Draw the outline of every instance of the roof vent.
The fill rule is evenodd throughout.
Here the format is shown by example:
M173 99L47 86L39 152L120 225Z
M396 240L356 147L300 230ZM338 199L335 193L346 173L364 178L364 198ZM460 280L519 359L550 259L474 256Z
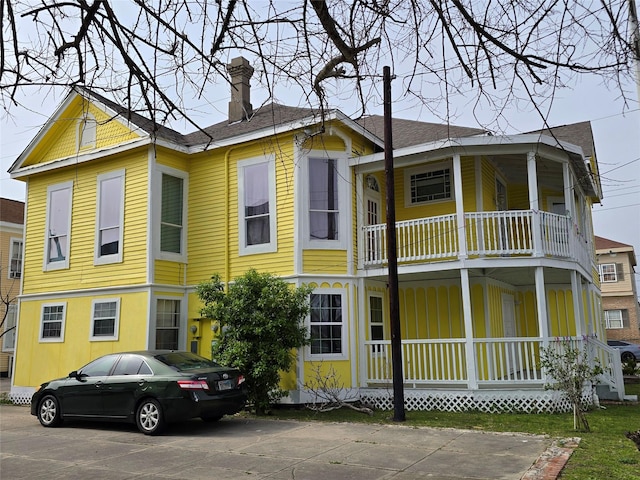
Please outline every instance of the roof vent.
M235 57L227 66L227 70L231 78L231 101L229 102L228 119L229 123L234 123L249 119L253 113L250 101L250 86L249 81L255 70L251 67L247 59L243 57Z

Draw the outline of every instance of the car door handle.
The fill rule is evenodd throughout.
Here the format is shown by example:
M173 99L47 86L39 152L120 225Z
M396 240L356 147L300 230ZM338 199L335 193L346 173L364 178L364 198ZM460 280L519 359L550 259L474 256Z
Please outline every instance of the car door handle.
M96 389L97 388L102 388L103 384L103 382L101 381L97 382L95 384Z
M145 382L147 381L143 379L138 381L138 385L141 387L145 386L147 382Z

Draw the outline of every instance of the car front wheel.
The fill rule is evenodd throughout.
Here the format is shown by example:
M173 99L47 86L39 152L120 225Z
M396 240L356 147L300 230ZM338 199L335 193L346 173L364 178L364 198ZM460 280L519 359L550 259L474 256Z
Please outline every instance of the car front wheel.
M164 416L160 405L158 401L150 398L142 401L138 407L136 415L136 423L139 430L146 435L154 435L159 433L164 429L165 425Z
M37 416L41 424L46 427L54 427L59 426L62 422L61 413L58 401L53 395L46 395L40 402L38 409Z

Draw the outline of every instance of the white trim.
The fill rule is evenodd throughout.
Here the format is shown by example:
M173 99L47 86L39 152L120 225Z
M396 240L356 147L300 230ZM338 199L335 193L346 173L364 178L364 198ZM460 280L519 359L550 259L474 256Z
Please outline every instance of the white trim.
M42 304L41 308L41 312L39 326L39 342L44 343L64 343L65 335L66 314L67 312L66 306L66 302L58 302L54 303L48 303ZM50 307L58 307L62 305L62 314L60 336L58 337L43 337L44 317L44 312L45 308Z
M18 303L13 303L6 306L6 314L4 323L2 326L2 331L5 332L10 328L14 327L12 332L3 335L1 342L1 351L7 353L11 353L15 351L15 345L17 337L18 309ZM11 337L13 337L12 346L6 346L6 344Z
M277 252L277 223L276 186L275 163L275 156L272 154L262 157L255 157L237 162L238 192L238 251L240 256L253 254ZM245 245L246 233L245 211L244 178L245 167L267 163L267 178L269 213L269 242L263 244L251 245Z
M23 237L11 237L9 240L9 253L7 273L7 278L12 280L21 279L24 265L24 241ZM20 268L18 272L16 272L20 275L15 275L12 266L13 261L14 247L19 244L19 252L20 254L18 260L20 263Z
M350 174L346 153L342 151L311 150L307 152L301 164L301 176L303 184L306 188L301 189L301 199L303 222L303 249L324 249L347 250L352 235L350 228L352 202ZM332 159L336 161L338 200L338 240L316 239L310 239L310 206L309 183L309 162L310 158L319 159Z
M119 337L120 304L120 297L115 298L93 299L91 306L91 319L90 328L89 341L117 341ZM104 303L116 303L116 308L113 335L94 335L95 319L95 305Z
M305 346L305 359L308 361L331 360L348 360L350 344L348 337L348 330L347 325L350 321L349 316L350 310L347 304L349 298L347 287L342 288L315 288L311 295L341 295L341 314L342 318L341 327L341 353L321 354L312 354L310 345ZM311 336L311 312L305 322Z
M59 184L51 185L47 188L46 213L44 245L43 271L49 271L69 268L69 260L71 248L72 208L73 210L73 181L68 181ZM67 239L66 251L62 252L65 255L63 260L49 262L49 240L50 222L51 196L53 192L61 191L62 190L68 190L68 196L67 229L66 235Z
M154 251L157 259L186 263L187 261L187 254L188 204L188 193L189 175L187 172L156 163L155 168L154 197L160 201L154 203L154 213L153 217L154 221L153 229L154 247ZM168 252L161 251L160 236L161 225L162 193L162 177L164 174L178 178L183 179L182 217L181 234L181 249L180 253Z
M158 310L157 308L158 300L168 300L180 302L178 326L178 350L187 350L187 316L188 300L184 294L174 296L163 294L156 295L152 291L150 305L150 313L148 325L148 349L157 349L156 344L157 318Z
M617 267L615 263L603 263L598 265L598 267L600 278L600 282L603 283L616 283L618 280ZM613 272L603 272L604 268L609 266L613 266ZM604 277L605 273L607 275L613 275L615 279L611 280L605 280Z
M456 199L454 172L452 159L434 163L427 163L404 170L404 176L403 180L405 193L404 198L405 208L414 207L433 204L437 203L455 201ZM431 200L415 202L412 203L410 183L412 175L427 173L436 170L443 170L448 168L450 177L449 181L450 193L449 197Z
M99 265L115 263L122 263L124 245L123 242L124 220L125 179L125 169L118 170L98 175L96 182L96 217L95 230L94 253L94 265ZM100 255L100 232L101 222L100 209L102 202L101 198L102 186L102 181L115 179L120 177L120 195L118 199L110 197L109 201L119 200L118 239L118 249L117 253L104 255Z

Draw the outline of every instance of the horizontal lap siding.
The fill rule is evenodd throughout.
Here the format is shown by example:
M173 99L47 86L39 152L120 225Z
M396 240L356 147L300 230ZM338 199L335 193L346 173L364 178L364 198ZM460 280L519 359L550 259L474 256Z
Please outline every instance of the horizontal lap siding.
M79 368L93 359L105 354L122 351L145 349L147 335L148 295L145 291L140 293L89 295L70 298L50 299L43 301L22 301L19 331L17 346L19 351L33 353L29 355L18 355L17 360L15 386L35 386L47 380L67 376L70 371ZM91 330L92 300L102 298L109 299L120 298L120 310L119 337L117 341L89 341ZM64 342L56 343L39 342L43 304L53 304L66 302L65 327Z
M108 162L95 161L88 164L31 177L29 181L28 198L28 215L26 232L24 293L31 293L92 288L104 286L129 285L146 282L146 267L147 157L146 148L115 158L110 158ZM94 250L95 246L97 178L99 174L111 172L120 169L125 169L124 231L123 262L94 266ZM68 181L73 182L69 261L69 269L43 272L45 237L47 186Z

